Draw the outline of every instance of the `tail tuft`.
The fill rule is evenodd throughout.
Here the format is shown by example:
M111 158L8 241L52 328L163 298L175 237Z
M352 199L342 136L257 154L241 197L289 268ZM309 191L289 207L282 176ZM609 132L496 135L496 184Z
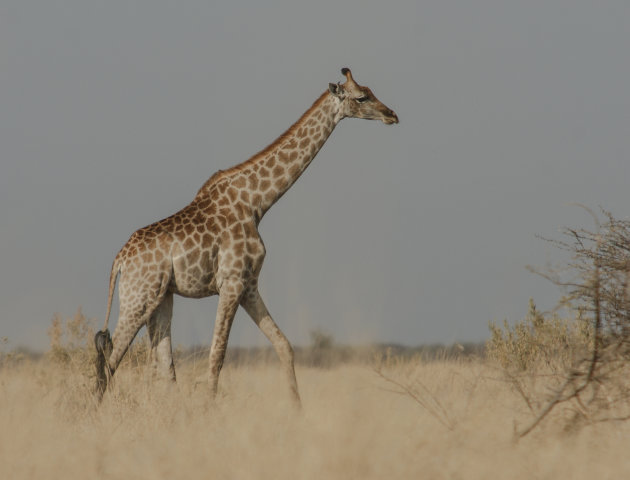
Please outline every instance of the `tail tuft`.
M108 385L108 380L111 376L110 368L107 359L110 356L113 349L113 345L109 330L105 329L96 333L94 340L97 355L96 358L96 383L95 394L99 403Z

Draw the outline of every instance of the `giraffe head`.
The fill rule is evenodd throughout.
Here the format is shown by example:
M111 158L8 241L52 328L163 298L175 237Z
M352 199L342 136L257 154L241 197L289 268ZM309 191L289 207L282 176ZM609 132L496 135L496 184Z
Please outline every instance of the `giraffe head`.
M344 84L337 84L329 83L329 89L330 93L340 100L340 107L339 112L342 118L346 117L359 118L374 120L380 120L387 124L391 124L398 123L398 118L395 112L379 101L368 87L362 86L356 83L353 78L350 69L344 68L340 71L347 79Z

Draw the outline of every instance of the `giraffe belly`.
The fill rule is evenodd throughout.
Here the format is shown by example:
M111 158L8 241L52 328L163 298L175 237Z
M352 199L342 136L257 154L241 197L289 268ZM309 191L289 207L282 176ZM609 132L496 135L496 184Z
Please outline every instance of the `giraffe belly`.
M184 297L195 298L203 298L217 294L216 284L214 277L210 278L192 278L188 275L179 276L175 274L171 282L170 289L172 292Z
M216 282L214 274L207 262L200 261L193 259L188 255L173 257L173 275L171 281L170 290L179 295L192 298L201 298L217 294Z

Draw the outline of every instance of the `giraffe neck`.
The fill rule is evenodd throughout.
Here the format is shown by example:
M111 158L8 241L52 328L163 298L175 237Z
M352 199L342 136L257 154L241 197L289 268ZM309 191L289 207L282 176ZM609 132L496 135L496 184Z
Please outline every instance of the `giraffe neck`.
M258 222L266 212L296 181L312 161L328 138L342 117L339 113L339 101L327 91L319 97L309 109L289 129L270 145L246 161L227 170L218 172L202 187L197 196L208 194L216 186L227 183L226 188L233 187L241 191L238 197L239 201L247 204Z

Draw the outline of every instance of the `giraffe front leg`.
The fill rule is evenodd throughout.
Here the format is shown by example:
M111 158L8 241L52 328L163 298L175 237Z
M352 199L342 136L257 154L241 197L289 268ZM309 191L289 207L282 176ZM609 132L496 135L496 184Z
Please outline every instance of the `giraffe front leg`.
M257 288L253 288L243 296L242 305L255 323L269 340L272 344L280 360L286 375L292 399L298 408L302 405L301 404L294 367L294 353L289 341L273 320L268 311L259 293Z
M209 357L209 385L212 398L216 397L218 386L219 375L223 364L227 348L228 339L233 320L243 292L243 283L241 279L231 277L225 279L221 285L219 293L219 299L211 347Z

